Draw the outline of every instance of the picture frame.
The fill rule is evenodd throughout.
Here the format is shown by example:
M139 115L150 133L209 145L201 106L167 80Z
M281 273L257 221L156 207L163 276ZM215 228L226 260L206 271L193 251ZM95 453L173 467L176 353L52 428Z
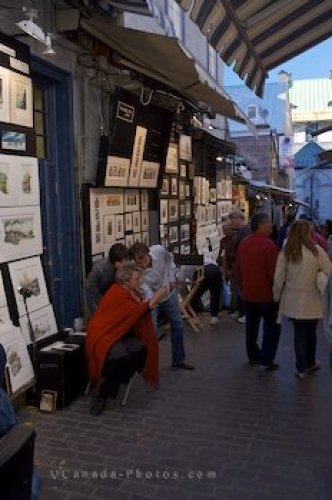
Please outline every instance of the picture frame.
M178 178L172 177L171 180L171 196L176 197L178 197Z
M129 177L128 186L133 187L138 187L140 184L140 178L142 167L143 156L146 142L147 129L141 126L137 126L134 141L132 157L130 163L130 170Z
M185 194L186 196L185 189L185 182L180 180L179 183L179 200L183 200L186 198Z
M124 238L124 218L123 214L118 214L116 215L115 216L115 238L116 240Z
M25 133L9 130L1 130L1 149L6 150L24 152L26 152L27 148L27 136Z
M179 205L178 200L169 200L168 209L168 221L170 222L174 222L178 221L179 217Z
M185 186L185 198L190 198L190 183L186 183Z
M29 314L32 327L35 337L37 341L48 337L58 332L58 329L52 305L48 303L48 305L40 309L33 311ZM21 331L27 345L31 343L29 327L27 316L26 315L19 318L19 320Z
M160 164L156 162L144 161L142 162L141 173L139 183L140 188L141 187L150 188L156 188L158 183L158 178L159 174Z
M40 201L39 190L39 181L38 162L37 158L18 156L0 154L0 207L39 205Z
M147 211L142 211L141 216L141 231L148 231L149 229L149 212Z
M33 126L33 112L32 89L32 79L17 72L11 72L10 77L10 122L14 124L32 128Z
M178 225L170 225L168 229L168 236L169 244L177 244L179 240L179 230Z
M179 139L179 159L182 160L190 162L192 161L192 137L185 134L180 134Z
M186 164L182 163L180 163L180 177L185 179L187 176L187 168Z
M185 242L187 243L181 243L180 247L180 251L181 255L187 255L191 253L191 247L190 242Z
M161 199L160 202L160 224L167 224L168 222L168 202L170 202L166 199Z
M128 187L128 180L130 165L130 161L128 158L124 158L116 156L107 156L107 162L104 183L105 186L114 187Z
M19 288L25 288L30 291L31 296L26 299L27 308L29 313L41 308L47 306L50 302L40 257L33 257L9 263L8 268L11 281L17 306L18 314L20 317L25 315L26 311L22 295L18 291Z
M163 178L162 186L160 192L160 196L169 196L169 178Z
M184 223L186 224L180 224L180 241L182 242L190 240L190 224L188 223Z
M126 213L125 216L125 231L127 232L131 232L133 229L133 214L131 213Z
M141 230L141 214L139 211L133 213L133 232L136 233L140 232Z
M42 412L53 413L56 411L57 405L57 391L46 390L42 390L41 392L40 399L39 410Z
M6 262L37 255L42 253L42 239L40 206L30 206L28 207L13 207L0 209L0 262Z
M210 203L215 203L217 200L217 193L216 188L210 188L210 200L209 198Z
M4 67L0 67L0 122L5 122L9 123L10 121L10 71Z
M142 190L141 193L141 209L142 211L150 209L149 208L149 198L148 191L146 190Z
M192 213L191 206L191 201L185 201L185 217L187 218L191 217Z
M149 234L146 230L146 232L142 232L142 243L147 244L145 245L149 246Z
M124 194L125 200L125 212L135 212L139 210L139 190L127 189Z
M104 215L103 217L103 221L104 241L107 246L112 245L110 244L115 243L116 239L116 222L115 218L118 217L115 215Z
M179 213L180 219L182 219L186 217L186 207L184 202L183 202L179 204Z
M133 246L134 242L134 234L132 233L125 236L125 244L127 248L131 248L129 247Z
M177 144L173 143L170 143L168 147L166 159L165 172L168 173L174 174L178 174L178 148Z
M142 242L142 238L141 233L134 233L134 243L140 243Z

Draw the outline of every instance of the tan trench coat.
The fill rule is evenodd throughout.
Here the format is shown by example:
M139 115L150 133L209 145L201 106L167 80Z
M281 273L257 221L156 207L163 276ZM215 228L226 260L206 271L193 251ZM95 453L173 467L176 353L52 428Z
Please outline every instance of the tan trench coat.
M322 318L322 297L317 287L317 275L320 270L328 275L332 272L332 265L326 253L321 247L317 246L318 254L317 258L306 248L302 246L302 258L301 262L297 263L286 262L284 250L280 251L277 261L274 278L273 293L275 302L280 302L278 320L280 320L283 315L291 318L300 319L318 319Z

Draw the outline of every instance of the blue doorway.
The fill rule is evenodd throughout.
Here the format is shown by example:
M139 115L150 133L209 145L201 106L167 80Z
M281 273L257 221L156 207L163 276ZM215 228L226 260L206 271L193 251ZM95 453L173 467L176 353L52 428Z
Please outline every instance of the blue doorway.
M53 305L59 329L73 324L73 319L81 315L80 264L78 221L78 205L76 195L76 188L73 147L72 79L70 74L40 60L32 59L32 74L34 94L34 122L36 133L36 148L39 161L43 247L42 261L51 301Z

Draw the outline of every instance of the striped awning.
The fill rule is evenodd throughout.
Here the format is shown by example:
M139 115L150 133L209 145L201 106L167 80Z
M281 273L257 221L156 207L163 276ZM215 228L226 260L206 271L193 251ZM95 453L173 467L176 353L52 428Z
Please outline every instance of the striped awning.
M190 16L227 65L234 65L233 69L258 96L263 96L264 84L268 71L326 39L332 35L332 0L175 0L186 11L191 9Z

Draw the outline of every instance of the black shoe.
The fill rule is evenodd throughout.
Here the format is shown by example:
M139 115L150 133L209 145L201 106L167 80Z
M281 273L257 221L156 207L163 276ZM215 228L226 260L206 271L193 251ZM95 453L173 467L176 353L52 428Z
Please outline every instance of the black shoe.
M94 398L91 403L90 408L90 414L94 416L99 416L105 408L106 404L106 399L104 398Z
M273 371L279 368L279 365L276 363L272 362L270 363L262 366L265 366L267 372L268 371Z
M254 367L258 365L259 363L258 361L252 360L250 362L249 360L249 365L252 367Z

